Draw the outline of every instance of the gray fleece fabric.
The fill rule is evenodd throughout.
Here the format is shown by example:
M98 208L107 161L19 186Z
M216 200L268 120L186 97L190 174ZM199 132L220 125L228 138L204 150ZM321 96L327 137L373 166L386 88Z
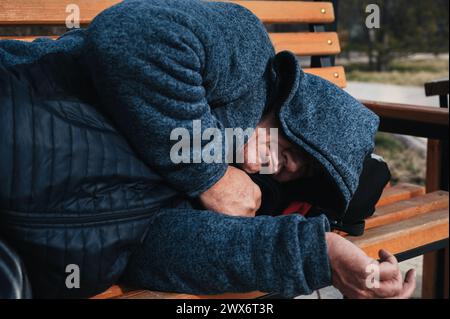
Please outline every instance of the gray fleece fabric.
M248 9L229 3L176 0L137 0L124 2L101 13L88 28L86 57L106 113L110 115L146 163L156 169L173 187L190 196L194 197L206 190L222 177L227 167L225 163L174 164L168 156L172 143L167 142L172 128L183 127L192 132L192 120L201 120L203 129L233 127L254 127L276 94L281 108L279 115L283 130L289 138L315 158L331 177L336 186L345 210L356 189L365 156L373 150L374 135L378 126L378 117L332 83L318 77L304 74L292 53L284 52L277 55L261 22Z
M254 218L232 217L215 212L195 210L185 201L176 208L170 209L163 209L150 218L147 235L140 247L132 256L121 282L130 287L144 287L152 290L198 294L218 294L226 292L247 292L251 291L276 292L288 297L304 294L310 294L313 290L332 285L331 269L326 256L325 231L329 229L327 219L322 216L308 219L300 215L293 215L276 217L260 216Z
M266 105L268 80L267 67L274 54L272 44L260 21L247 10L234 4L176 0L125 1L98 15L87 30L86 62L89 66L105 111L113 120L145 162L160 173L173 187L190 196L194 197L207 190L221 178L227 169L227 163L188 163L174 164L169 157L171 147L174 143L169 141L171 131L178 127L186 128L192 133L193 120L201 120L202 132L207 128L219 128L225 137L224 127L256 127ZM220 119L214 113L214 109L222 109Z

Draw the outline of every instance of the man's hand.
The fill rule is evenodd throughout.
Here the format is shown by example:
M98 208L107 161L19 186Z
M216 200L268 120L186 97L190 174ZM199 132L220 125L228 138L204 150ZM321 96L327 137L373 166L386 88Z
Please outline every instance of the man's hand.
M200 195L200 200L206 209L212 210L218 212L233 216L239 216L254 217L261 204L261 193L260 189L250 178L245 172L235 167L229 166L224 176L215 184L209 189Z
M328 253L333 275L333 285L340 290L343 295L349 298L399 298L403 299L410 298L414 291L416 285L415 276L415 270L411 269L407 272L404 283L396 258L384 249L379 251L380 262L376 261L369 257L359 248L351 242L336 234L332 233L326 233L326 239L328 247ZM371 286L367 284L367 279L370 274L371 267L378 267L379 273L379 278L378 287ZM369 265L374 264L374 266Z

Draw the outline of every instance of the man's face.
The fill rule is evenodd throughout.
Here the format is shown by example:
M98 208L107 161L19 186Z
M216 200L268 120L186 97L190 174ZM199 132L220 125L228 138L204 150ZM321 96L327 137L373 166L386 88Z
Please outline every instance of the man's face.
M279 128L274 113L265 117L258 125L248 142L244 147L244 162L240 167L245 171L250 174L261 172L263 168L271 173L274 179L280 182L288 182L303 177L312 175L311 162L297 146L291 142L281 133L281 129L278 129L277 140L278 140L277 147L274 147L274 137L270 135L270 128ZM258 130L258 128L263 128L266 130ZM250 153L254 150L254 155Z

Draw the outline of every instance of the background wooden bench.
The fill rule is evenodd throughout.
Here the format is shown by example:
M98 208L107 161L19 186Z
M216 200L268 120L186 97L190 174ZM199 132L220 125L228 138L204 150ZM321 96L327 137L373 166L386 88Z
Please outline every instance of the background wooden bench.
M372 257L377 258L377 250L383 247L395 253L400 261L427 253L424 277L424 287L427 291L427 297L445 296L445 287L448 298L448 285L442 287L441 281L447 268L447 283L448 276L448 236L449 202L448 193L438 189L446 189L443 180L448 180L448 175L443 177L443 161L448 163L448 109L435 108L364 101L362 102L381 117L381 130L389 132L432 138L428 154L427 193L424 187L408 184L398 184L385 189L374 216L368 220L364 236L350 239ZM304 71L323 77L341 87L345 87L346 82L344 67L334 65L334 56L340 53L339 39L335 29L335 16L332 2L306 1L232 1L247 7L259 17L268 28L270 36L277 51L289 50L301 57L310 57L310 65ZM77 4L80 9L80 21L82 25L88 24L99 12L120 1L116 0L1 0L0 5L0 26L51 25L64 25L67 17L66 4ZM110 298L253 298L265 296L264 292L251 292L243 294L227 294L216 296L200 296L127 289L123 287L115 286L92 298ZM306 32L273 32L274 26L303 24L307 26ZM3 35L0 39L14 39L31 42L36 36L19 36ZM447 256L447 266L442 266L442 256ZM55 39L58 35L49 35ZM447 145L446 149L441 145Z

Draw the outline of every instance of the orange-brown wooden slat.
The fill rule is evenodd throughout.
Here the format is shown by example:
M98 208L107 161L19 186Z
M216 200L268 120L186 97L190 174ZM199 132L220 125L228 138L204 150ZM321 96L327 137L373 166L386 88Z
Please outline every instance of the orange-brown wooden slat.
M90 23L95 16L105 9L117 3L122 2L119 0L0 0L0 24L65 24L66 17L70 14L66 12L66 7L70 4L74 4L79 7L80 15L80 23L85 24ZM230 1L241 5L247 8L260 18L264 23L330 23L334 21L334 10L331 2L282 1Z
M254 13L261 20L266 24L281 23L332 23L335 19L333 5L331 2L294 1L229 1L235 3L236 3L245 7Z
M287 33L268 33L277 52L288 50L299 56L331 55L335 55L341 52L337 33L333 32L291 32Z
M0 0L0 24L64 24L69 13L65 11L68 5L74 4L79 7L80 15L80 23L85 24L90 23L97 14L109 7L117 3L121 2L121 0Z
M266 293L256 291L252 292L242 293L229 293L214 295L194 295L178 293L162 292L146 290L132 290L126 289L117 285L114 285L104 292L95 296L91 297L91 299L109 299L113 298L124 299L248 299L257 298L262 296L266 294Z
M217 295L196 295L176 293L170 293L150 291L144 291L138 291L133 294L125 294L121 296L115 297L118 299L252 299L260 297L266 295L267 293L260 292L256 291L255 292L239 293L228 293Z
M313 74L321 77L333 83L342 88L346 87L346 80L344 68L341 66L336 66L334 67L310 68L306 68L303 70L307 73Z
M114 285L110 287L110 288L103 292L99 294L92 297L90 298L93 299L108 299L124 295L125 294L129 292L124 288L118 285Z
M321 32L313 33L301 32L295 33L268 33L271 39L277 52L288 50L299 56L331 55L335 55L341 52L337 34L333 32ZM0 40L5 40L5 39L25 41L30 42L40 36L0 36ZM53 35L48 37L55 39L59 36Z
M372 217L366 220L366 230L388 224L414 217L419 215L428 213L435 210L444 209L449 207L449 200L448 193L443 191L438 191L436 192L427 194L400 201L386 205L377 208L376 211Z
M58 38L58 36L54 35L50 36L0 36L0 40L15 40L29 42L33 41L38 38L43 37L50 38L54 40Z
M346 237L351 241L365 251L371 258L378 258L378 250L383 248L395 254L416 248L441 240L447 239L449 235L449 212L447 207L446 209L431 212L408 219L367 230L363 237Z
M409 199L415 197L425 194L425 188L421 186L416 185L407 183L400 183L393 186L390 185L384 189L380 199L377 204L377 207L379 207L396 202L403 200Z

